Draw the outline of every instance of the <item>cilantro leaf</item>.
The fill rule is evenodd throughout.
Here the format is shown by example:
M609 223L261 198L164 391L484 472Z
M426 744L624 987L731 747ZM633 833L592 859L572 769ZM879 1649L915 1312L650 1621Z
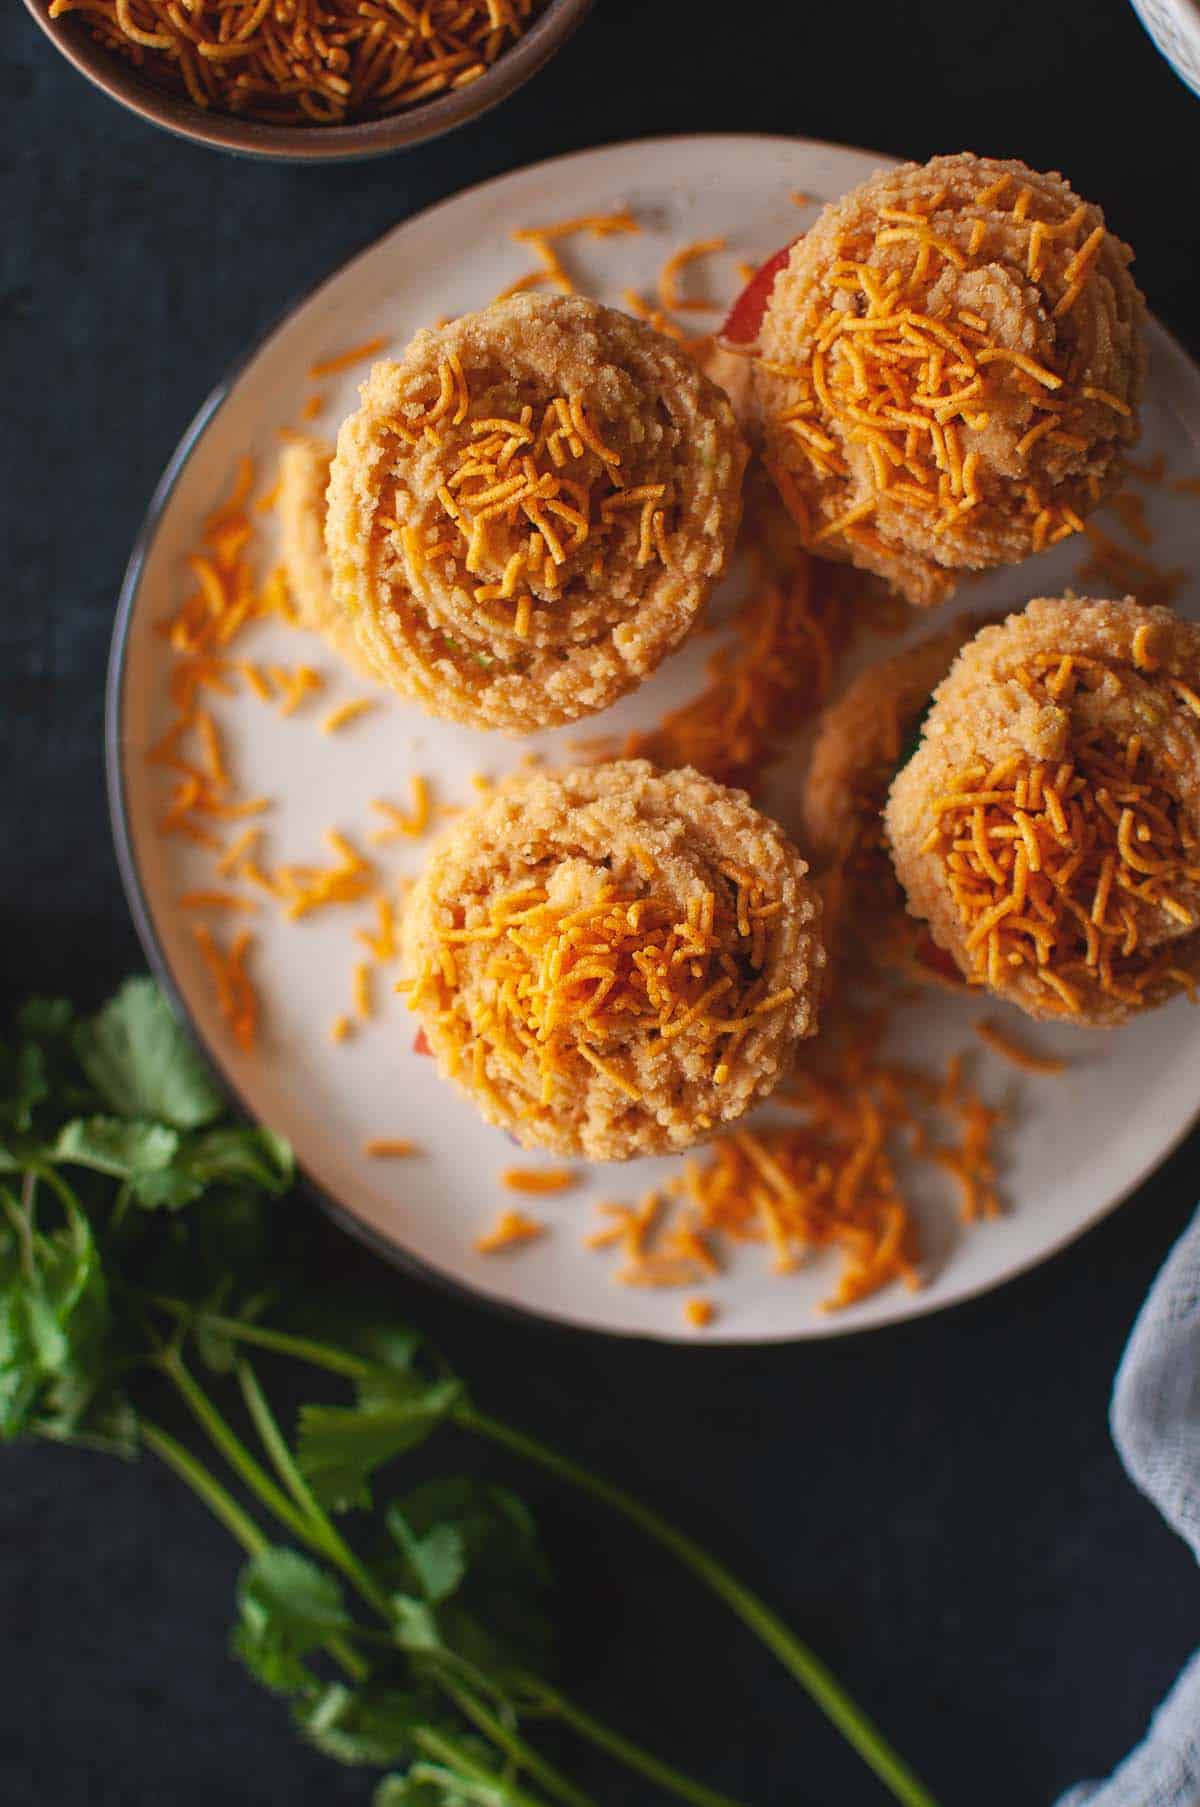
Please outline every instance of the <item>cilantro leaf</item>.
M305 1738L325 1754L342 1763L381 1766L403 1760L413 1753L412 1731L429 1724L434 1711L430 1699L417 1691L369 1683L357 1688L334 1682L296 1704L292 1713Z
M213 1122L222 1112L223 1097L203 1060L179 1024L159 987L147 977L127 980L113 999L94 1017L78 1025L75 1036L76 1054L89 1080L112 1110L124 1117L151 1119L178 1129L194 1129Z
M393 1554L376 1557L375 1571L391 1594L398 1618L399 1641L413 1649L429 1627L418 1621L415 1608L423 1604L436 1615L436 1629L443 1647L480 1669L496 1674L516 1668L544 1673L550 1665L553 1641L545 1604L549 1574L528 1508L507 1489L468 1478L446 1478L424 1484L389 1505L384 1519L396 1547ZM427 1590L432 1579L435 1598Z
M417 1535L398 1503L388 1508L386 1519L388 1531L401 1549L424 1599L435 1604L449 1597L456 1590L467 1571L467 1556L463 1534L454 1523L436 1523L423 1535Z
M41 1420L53 1421L63 1435L80 1421L100 1382L104 1341L109 1325L107 1287L92 1232L81 1210L71 1206L64 1226L48 1234L34 1231L30 1213L7 1190L0 1194L0 1437L13 1438Z
M406 1595L394 1595L392 1601L395 1617L395 1630L396 1640L400 1647L411 1652L424 1653L441 1649L444 1643L435 1615L426 1602Z
M237 1588L239 1619L233 1635L233 1647L254 1676L273 1691L289 1693L317 1684L303 1659L333 1636L346 1630L352 1625L338 1580L310 1560L285 1547L274 1546L253 1557L242 1569Z
M276 1197L289 1189L294 1175L294 1160L290 1143L265 1127L221 1126L199 1132L180 1143L175 1158L161 1169L140 1175L135 1186L137 1201L144 1208L177 1211L198 1199L215 1183L244 1183Z
M488 1780L453 1771L443 1764L423 1761L414 1764L406 1774L395 1774L384 1777L374 1792L372 1807L512 1807L520 1799L528 1800L528 1796L512 1792L517 1785L500 1778ZM485 1764L492 1754L485 1745L459 1738L455 1745L469 1757L476 1757Z
M50 1094L44 1052L36 1043L24 1042L15 1047L0 1048L0 1121L7 1130L25 1133L32 1129L35 1109Z
M83 1166L124 1180L160 1173L170 1167L179 1149L180 1141L178 1133L162 1124L107 1116L73 1119L63 1126L51 1152L53 1160Z
M0 1130L9 1145L28 1139L38 1142L38 1119L56 1105L59 1117L86 1103L88 1095L79 1080L78 1069L71 1044L72 1007L64 1000L32 998L19 1008L13 1020L11 1041L0 1045ZM0 1155L0 1170L13 1171L20 1167L19 1148L5 1147Z
M359 1388L359 1403L353 1407L303 1406L300 1413L297 1449L299 1465L321 1503L336 1510L370 1505L369 1478L376 1468L423 1442L463 1395L459 1380L428 1380L419 1375L399 1373L375 1376Z

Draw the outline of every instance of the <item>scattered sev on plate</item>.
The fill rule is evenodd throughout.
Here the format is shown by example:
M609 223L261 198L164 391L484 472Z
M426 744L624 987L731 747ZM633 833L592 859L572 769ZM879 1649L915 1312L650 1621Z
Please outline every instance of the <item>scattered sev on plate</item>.
M1067 1067L1067 1061L1060 1057L1039 1054L1023 1046L1011 1037L1001 1028L989 1020L983 1019L974 1024L975 1032L985 1044L1012 1064L1025 1071L1049 1075L1062 1073Z
M840 1257L840 1273L823 1309L840 1310L895 1282L913 1288L921 1284L919 1233L904 1169L936 1168L948 1173L959 1191L961 1217L968 1223L996 1216L1000 1209L992 1137L1000 1116L965 1079L961 1055L954 1057L939 1080L881 1052L890 1012L843 1005L821 1038L805 1049L781 1099L796 1117L736 1129L688 1159L665 1193L652 1193L640 1208L603 1206L607 1222L585 1240L594 1252L617 1248L625 1259L613 1275L621 1285L689 1288L721 1271L729 1244L763 1244L773 1272L786 1276L814 1253L830 1249Z
M275 569L262 581L257 568L258 511L252 504L255 468L246 458L238 466L228 497L204 522L198 547L185 561L194 587L156 628L171 650L166 689L175 717L147 753L148 763L162 770L170 788L158 825L161 836L182 838L205 850L222 885L194 884L177 898L179 908L202 917L254 914L273 906L290 922L327 908L374 903L377 929L355 931L364 952L351 971L355 1013L338 1016L329 1030L333 1041L349 1040L355 1023L375 1014L372 967L397 959L395 903L380 868L335 827L325 833L333 862L270 863L261 850L272 800L244 794L225 735L205 698L274 702L283 716L295 716L303 700L325 688L325 678L303 662L291 668L240 656L240 642L264 619L296 625L282 570ZM246 1053L254 1048L263 1013L245 966L252 940L238 935L225 951L208 928L196 928L196 939L233 1041ZM430 827L429 787L422 774L411 775L412 813L381 807L406 840L419 839ZM376 699L360 698L338 706L324 724L330 730L376 706Z
M570 1168L536 1169L509 1167L501 1173L501 1184L509 1190L531 1194L545 1194L562 1192L571 1188L576 1182L576 1175Z
M335 125L389 115L474 83L529 28L542 0L389 0L387 8L364 5L357 0L307 0L303 7L274 5L267 0L187 0L182 10L175 0L48 0L51 20L78 13L84 28L103 46L135 67L154 85L188 97L196 107L273 124Z
M548 1226L513 1208L505 1208L499 1214L492 1228L476 1240L475 1247L478 1253L488 1255L519 1247L548 1233Z

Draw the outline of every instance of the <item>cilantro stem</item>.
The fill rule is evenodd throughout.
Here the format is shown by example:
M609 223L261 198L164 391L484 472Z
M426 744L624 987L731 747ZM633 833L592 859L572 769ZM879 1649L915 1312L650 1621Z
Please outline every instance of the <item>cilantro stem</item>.
M277 1486L244 1445L174 1350L161 1357L159 1363L181 1392L188 1406L231 1466L256 1497L294 1536L338 1567L372 1609L390 1624L393 1616L389 1600L314 1501L310 1509L301 1512ZM264 1399L259 1391L256 1424L274 1460L279 1454L290 1467L293 1460Z
M139 1427L142 1441L193 1490L250 1556L261 1555L269 1546L269 1542L258 1526L213 1475L188 1450L161 1427L143 1418ZM370 1675L369 1665L344 1637L337 1636L328 1639L325 1646L352 1679L362 1682Z
M460 1796L482 1807L544 1807L544 1803L514 1782L489 1771L478 1763L451 1738L430 1728L420 1728L414 1734L414 1741L421 1749L438 1758L447 1768L421 1764L414 1765L410 1772L414 1780L427 1779L438 1782L446 1789L456 1789Z
M326 1343L273 1330L260 1325L197 1309L185 1301L159 1295L146 1295L146 1303L179 1319L223 1333L233 1339L276 1353L292 1357L352 1380L365 1380L378 1372L378 1366Z
M37 1192L38 1176L32 1169L26 1169L22 1177L21 1196L21 1212L25 1221L27 1236L27 1247L25 1251L31 1257L28 1272L31 1274L33 1265L32 1259L33 1239L36 1232Z
M246 1448L179 1357L177 1351L171 1350L158 1357L158 1365L172 1381L195 1417L242 1481L266 1508L295 1536L312 1546L317 1542L307 1517L298 1511Z
M525 1770L567 1807L596 1807L592 1798L580 1790L511 1728L472 1695L444 1676L438 1676L439 1684L468 1719L521 1768Z
M32 1160L27 1165L27 1170L46 1182L57 1195L69 1217L77 1216L81 1210L79 1198L75 1191L61 1176L53 1166L38 1160Z
M366 1602L390 1624L394 1615L387 1595L376 1583L316 1500L300 1471L249 1363L241 1359L236 1365L236 1372L249 1413L273 1463L307 1520L313 1544L338 1565Z
M27 1283L33 1280L36 1267L34 1237L30 1214L8 1188L4 1187L0 1191L0 1203L16 1234L21 1253L21 1269Z
M668 1550L732 1609L776 1656L871 1769L905 1807L938 1807L931 1795L823 1663L760 1598L705 1549L635 1497L526 1434L488 1416L464 1401L452 1408L451 1418L460 1428L479 1434L536 1464L614 1510Z
M701 1784L594 1718L572 1700L555 1689L528 1677L529 1685L539 1687L544 1703L576 1732L630 1768L643 1774L651 1781L697 1807L740 1807L731 1798Z
M117 1193L106 1229L106 1235L111 1238L120 1229L134 1196L132 1181L127 1180L121 1186Z
M268 1548L268 1540L258 1526L215 1478L185 1447L156 1424L143 1418L139 1427L141 1440L196 1493L249 1555L259 1555Z

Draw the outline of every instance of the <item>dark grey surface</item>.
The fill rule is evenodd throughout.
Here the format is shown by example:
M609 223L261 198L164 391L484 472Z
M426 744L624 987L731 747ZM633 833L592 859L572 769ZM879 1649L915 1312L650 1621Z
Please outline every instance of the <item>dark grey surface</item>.
M115 874L103 804L100 699L114 592L154 480L203 394L286 302L406 213L477 179L558 151L657 131L788 130L921 156L966 145L1064 169L1138 247L1138 271L1153 305L1185 337L1193 332L1200 109L1157 58L1122 0L1023 1L996 12L957 6L720 9L607 0L550 72L503 109L455 138L378 164L322 171L241 164L166 140L122 116L69 72L11 3L0 23L4 487L8 590L0 609L0 746L3 750L3 993L58 986L94 1000L140 961ZM1106 1436L1110 1375L1141 1297L1196 1199L1194 1143L1115 1217L1035 1275L953 1313L860 1339L758 1352L639 1348L512 1324L399 1277L384 1279L397 1305L446 1345L489 1403L643 1492L732 1559L842 1673L949 1807L1023 1807L1118 1759L1198 1638L1200 1583L1186 1553L1126 1483ZM163 1471L37 1448L0 1456L0 1796L8 1807L367 1801L367 1780L308 1753L224 1653L235 1558L224 1536ZM558 1570L567 1682L596 1709L753 1804L867 1807L886 1798L760 1649L647 1546L530 1476L513 1474L544 1520ZM642 1807L651 1793L579 1763L604 1807ZM380 1270L331 1230L328 1260L366 1286Z

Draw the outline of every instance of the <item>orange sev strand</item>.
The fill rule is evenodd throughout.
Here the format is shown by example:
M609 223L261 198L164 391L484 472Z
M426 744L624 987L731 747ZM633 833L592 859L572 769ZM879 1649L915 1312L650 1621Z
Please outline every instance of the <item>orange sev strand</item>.
M1063 1072L1068 1063L1059 1057L1038 1054L1018 1044L996 1025L986 1020L974 1023L974 1031L986 1045L1012 1064L1029 1072L1051 1075Z
M530 1169L511 1167L504 1170L501 1175L501 1183L508 1190L531 1194L547 1194L567 1190L577 1182L577 1176L571 1169Z
M711 311L719 309L720 304L714 301L685 298L680 291L679 279L684 269L705 256L726 249L726 240L722 236L694 241L675 251L663 264L658 279L658 293L661 306L668 313L680 311Z
M335 733L372 710L376 707L376 700L371 698L359 698L347 701L336 707L323 718L320 724L321 733L327 735Z
M385 335L379 335L310 366L308 374L312 380L317 381L325 377L337 374L379 353L389 344L389 338Z
M491 1229L475 1240L476 1252L486 1255L521 1246L548 1233L546 1225L515 1209L507 1208L500 1212Z

